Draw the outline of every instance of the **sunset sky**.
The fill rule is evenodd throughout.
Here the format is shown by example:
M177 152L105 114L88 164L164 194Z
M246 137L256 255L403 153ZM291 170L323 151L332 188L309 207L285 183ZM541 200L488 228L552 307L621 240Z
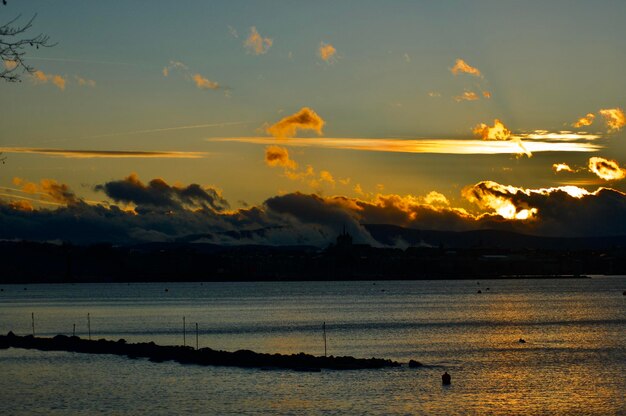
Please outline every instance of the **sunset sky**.
M22 75L22 83L0 82L0 150L6 158L0 174L1 238L66 239L62 217L90 223L97 216L100 230L119 220L119 232L102 238L114 240L165 240L193 233L278 227L299 230L297 236L274 235L267 242L320 242L341 222L352 221L353 232L368 240L359 223L383 222L412 227L463 230L508 223L513 230L549 235L601 235L626 233L626 75L626 2L620 1L327 1L306 2L186 1L64 2L12 0L0 8L2 24L21 14L24 24L35 12L37 16L27 35L48 34L57 46L28 50L25 59L38 72ZM11 69L11 61L3 61L4 69Z

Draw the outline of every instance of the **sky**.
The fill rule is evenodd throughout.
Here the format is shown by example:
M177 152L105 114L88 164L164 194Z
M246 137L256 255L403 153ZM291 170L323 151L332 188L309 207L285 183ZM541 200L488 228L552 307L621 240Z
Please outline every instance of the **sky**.
M21 73L22 83L0 82L0 150L6 159L0 167L0 222L5 226L0 238L92 241L103 229L119 231L100 238L118 241L169 240L200 233L211 242L227 231L265 229L263 243L321 243L346 221L363 241L372 242L362 223L382 222L411 227L460 230L496 227L544 235L606 235L626 232L626 150L625 3L621 1L344 1L340 2L248 1L143 1L107 2L14 0L0 7L2 23L21 14L20 24L36 14L34 24L25 35L48 34L55 47L26 50L25 61L37 70L33 74ZM100 225L70 233L66 218L78 218L82 226L97 218ZM12 61L4 59L4 69L11 69Z

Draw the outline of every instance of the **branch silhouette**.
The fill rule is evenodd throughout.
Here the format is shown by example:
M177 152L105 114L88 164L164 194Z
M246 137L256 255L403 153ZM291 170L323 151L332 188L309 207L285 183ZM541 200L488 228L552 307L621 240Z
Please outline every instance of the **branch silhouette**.
M51 43L48 35L41 33L35 36L26 36L28 31L32 28L37 13L24 24L19 24L21 14L6 23L0 25L0 60L0 78L8 82L21 82L22 74L30 74L35 73L36 69L24 61L27 51L32 48L38 49L41 47L53 47L57 43ZM7 0L2 0L3 5L7 4Z

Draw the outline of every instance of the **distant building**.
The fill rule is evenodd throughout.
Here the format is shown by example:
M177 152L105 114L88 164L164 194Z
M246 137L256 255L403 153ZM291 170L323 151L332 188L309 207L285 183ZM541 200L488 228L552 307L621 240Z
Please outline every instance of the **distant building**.
M339 234L336 240L336 247L339 248L348 248L352 247L353 243L353 239L351 235L346 230L344 225L343 232Z

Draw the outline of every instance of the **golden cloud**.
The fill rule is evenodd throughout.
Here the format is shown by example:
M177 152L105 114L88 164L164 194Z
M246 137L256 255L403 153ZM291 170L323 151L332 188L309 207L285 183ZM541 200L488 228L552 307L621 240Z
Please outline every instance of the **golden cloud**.
M265 150L265 161L268 166L273 167L279 166L288 169L293 170L297 170L297 164L294 160L290 159L288 150L286 148L279 146L268 146Z
M588 113L586 116L582 117L572 124L573 127L575 127L579 128L585 126L591 126L596 116L592 113Z
M316 147L347 150L419 154L425 153L436 154L520 154L520 145L513 141L491 141L464 139L407 139L385 138L292 138L282 142L285 146ZM527 151L532 153L539 152L596 152L604 147L594 143L565 140L561 141L538 139L523 143ZM207 141L251 143L262 145L268 145L275 144L275 139L266 137L230 137L228 138L211 138Z
M491 92L487 91L483 91L482 94L484 98L489 99L490 99L492 95Z
M12 182L17 186L21 186L22 191L29 194L39 194L46 200L52 201L60 204L64 204L68 205L77 203L80 201L67 185L60 183L53 179L42 179L39 184L32 182L28 182L21 178L15 177Z
M495 118L493 127L489 127L489 126L483 123L478 125L473 129L473 133L478 136L479 136L484 140L509 140L512 134L510 130L508 130L500 120L496 119Z
M454 100L458 102L463 101L475 101L479 99L479 97L475 92L471 91L465 91L462 95L456 96L455 95Z
M610 131L617 131L621 129L626 123L626 116L624 112L621 108L615 108L611 109L603 109L599 110L600 115L602 115Z
M197 73L192 76L192 79L198 88L203 89L211 89L215 90L220 88L220 86L217 82L211 81L200 74L198 73Z
M457 59L454 66L450 69L453 74L457 75L460 73L465 73L479 77L482 76L481 72L476 68L468 64L462 59Z
M60 90L64 90L66 85L66 79L59 75L53 74L46 74L42 71L38 70L32 74L34 82L37 84L40 84L50 82L57 86Z
M333 61L336 54L336 49L332 44L328 44L323 42L321 42L319 47L318 50L318 54L323 61L327 62L331 62Z
M16 210L21 211L31 212L35 210L31 202L27 200L22 199L18 199L10 202L9 207Z
M563 171L570 172L574 172L574 171L568 164L564 163L556 163L552 165L553 170L558 173L559 172Z
M450 203L446 196L436 191L431 191L423 198L424 202L429 205L442 205L446 206L450 205Z
M314 111L307 107L303 107L300 111L292 115L285 117L275 124L266 129L267 133L277 138L283 138L292 137L296 134L298 130L311 130L320 135L322 134L322 129L325 123L325 121Z
M478 125L473 129L473 133L479 136L484 140L506 141L511 140L515 142L519 147L520 151L516 152L519 154L524 154L529 157L531 157L532 153L526 146L518 136L513 136L511 131L505 127L503 123L499 120L495 118L493 128L483 123Z
M250 30L250 34L244 42L244 46L247 48L250 53L257 55L265 54L273 44L273 40L270 38L263 38L256 29L253 25Z
M575 186L565 186L549 188L530 189L526 189L508 185L504 185L491 181L482 181L477 184L467 187L462 190L462 195L469 201L475 204L482 209L487 210L491 210L505 219L524 220L532 220L536 219L539 212L539 207L533 206L533 202L536 198L538 205L542 196L549 196L554 193L561 192L566 194L573 198L579 199L590 194L586 189Z
M593 157L589 159L588 167L590 171L606 181L623 179L626 175L626 169L620 167L616 161L602 158L600 157Z
M333 176L329 171L323 170L321 171L320 172L320 181L329 183L330 184L333 186L335 185L335 180Z

